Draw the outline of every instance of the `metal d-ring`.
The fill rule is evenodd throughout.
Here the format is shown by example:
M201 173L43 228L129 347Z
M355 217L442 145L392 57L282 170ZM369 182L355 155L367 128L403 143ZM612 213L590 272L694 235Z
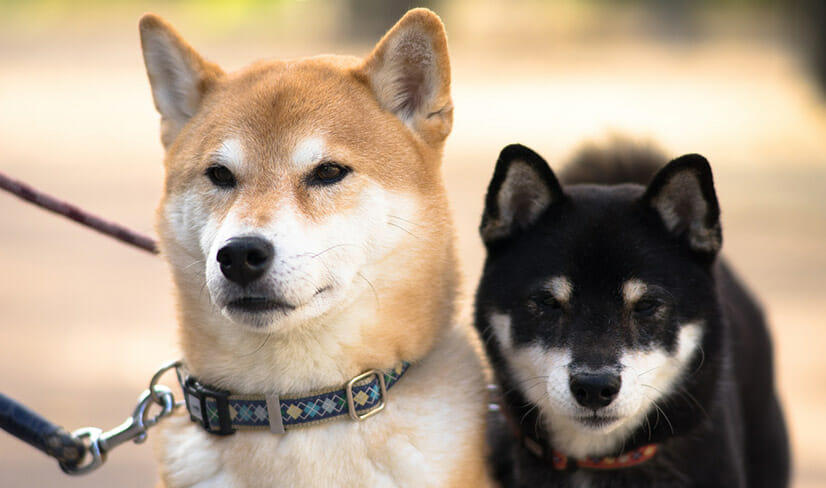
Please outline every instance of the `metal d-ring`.
M163 407L165 406L165 402L163 398L156 393L156 387L161 377L169 370L179 368L182 364L182 360L174 360L163 365L153 376L150 382L149 389L149 395L153 402Z

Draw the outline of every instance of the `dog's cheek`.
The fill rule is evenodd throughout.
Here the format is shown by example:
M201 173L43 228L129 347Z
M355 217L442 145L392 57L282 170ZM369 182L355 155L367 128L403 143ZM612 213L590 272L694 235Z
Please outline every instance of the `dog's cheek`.
M566 413L573 408L573 404L568 385L568 365L571 361L571 356L569 352L560 348L546 348L537 344L514 348L508 359L520 388L528 400L541 407L545 413L555 412Z
M641 415L647 413L653 403L658 399L660 394L650 382L654 376L657 369L661 367L668 358L660 351L640 351L625 354L620 361L623 367L621 378L621 390L611 406L618 416L630 416L636 414Z
M559 412L571 411L577 408L570 387L570 373L568 365L571 363L572 358L570 352L564 349L558 348L553 348L548 351L546 368L548 377L547 384L547 389L550 405L553 410Z
M418 222L417 206L413 198L402 193L389 191L374 183L363 186L357 198L347 210L328 219L326 224L331 227L324 233L334 240L331 245L342 243L357 243L357 246L347 246L342 248L340 258L344 260L353 273L366 266L381 261L400 246L404 242L416 241L423 238L422 227Z
M654 409L653 404L674 391L679 382L687 375L690 362L699 349L703 333L701 323L689 323L682 326L678 334L677 344L673 353L669 354L664 347L657 348L625 354L621 360L623 365L622 386L616 407L624 412Z
M368 208L372 207L371 230L374 236L373 241L377 259L380 259L399 247L401 243L426 239L424 232L428 231L419 222L420 215L416 201L413 197L399 192L377 191L370 192L364 206Z
M211 243L210 235L214 236L217 226L211 217L208 207L197 194L191 192L170 197L164 206L163 215L164 216L166 239L172 239L176 245L184 249L190 256L201 259L208 254Z

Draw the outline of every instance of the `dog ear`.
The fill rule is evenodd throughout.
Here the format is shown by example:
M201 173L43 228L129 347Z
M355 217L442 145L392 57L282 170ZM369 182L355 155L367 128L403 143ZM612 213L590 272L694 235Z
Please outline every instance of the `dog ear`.
M483 241L487 244L511 235L516 231L528 228L551 206L563 201L566 197L555 175L545 160L531 149L518 144L506 146L501 152L495 168L493 177L488 188L480 231Z
M643 203L656 211L665 228L672 234L684 240L694 252L714 256L720 250L722 243L722 234L720 222L720 210L714 187L710 165L704 157L696 154L690 154L671 161L654 176L643 197Z
M450 95L450 70L446 36L443 24L437 15L426 9L418 8L409 11L386 33L366 59L361 69L381 107L394 114L405 124L431 145L440 145L452 129L453 107Z
M168 149L182 128L197 111L205 94L223 73L218 66L202 59L194 49L180 37L172 26L158 16L152 13L143 15L139 24L141 42L144 60L152 91L154 103L161 116L161 137L164 147Z

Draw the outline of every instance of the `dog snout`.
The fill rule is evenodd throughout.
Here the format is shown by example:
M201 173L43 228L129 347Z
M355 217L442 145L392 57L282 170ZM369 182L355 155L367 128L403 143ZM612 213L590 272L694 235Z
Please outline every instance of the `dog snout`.
M272 244L263 238L252 236L231 238L217 253L217 258L222 274L229 280L242 286L254 281L262 276L270 266L273 260L274 250Z
M609 373L578 373L570 376L570 389L575 399L581 406L596 410L600 408L605 407L612 403L619 393L621 385L621 377L617 375Z

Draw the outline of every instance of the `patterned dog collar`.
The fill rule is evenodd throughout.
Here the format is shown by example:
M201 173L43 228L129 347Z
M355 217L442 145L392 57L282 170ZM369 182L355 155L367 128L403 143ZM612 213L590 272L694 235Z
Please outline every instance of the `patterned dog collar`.
M276 395L234 395L229 392L208 387L193 377L182 367L177 368L178 378L185 397L186 406L192 420L201 424L207 432L219 435L229 435L238 430L269 430L274 433L283 433L288 430L333 420L344 415L359 421L374 415L384 408L386 401L386 392L402 377L410 363L402 362L392 370L384 371L373 369L352 378L343 388L326 390L301 396L280 397ZM279 412L275 416L270 412Z

